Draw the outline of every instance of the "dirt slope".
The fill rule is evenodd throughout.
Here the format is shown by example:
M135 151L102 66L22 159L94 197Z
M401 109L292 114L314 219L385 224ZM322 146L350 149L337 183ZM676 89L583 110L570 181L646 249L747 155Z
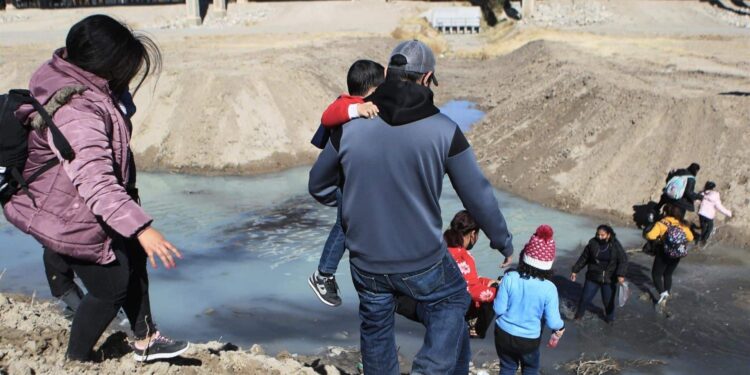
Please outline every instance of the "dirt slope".
M631 214L631 205L658 198L667 170L674 167L684 167L695 160L703 167L698 179L701 186L708 179L716 181L727 206L734 210L736 217L720 226L719 235L746 245L750 240L750 218L748 214L748 177L750 173L750 152L745 146L749 141L750 100L746 94L732 92L747 78L724 67L716 72L681 67L677 65L599 56L565 43L534 41L509 54L482 62L479 70L494 83L484 87L467 85L465 93L484 105L488 112L487 117L471 131L470 137L481 163L495 185L549 205L575 212L624 220ZM460 70L456 79L469 78L469 72Z

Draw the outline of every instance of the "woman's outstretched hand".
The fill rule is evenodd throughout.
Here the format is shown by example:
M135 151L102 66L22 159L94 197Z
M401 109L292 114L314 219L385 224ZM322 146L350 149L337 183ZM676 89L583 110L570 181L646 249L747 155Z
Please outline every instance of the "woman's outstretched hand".
M500 267L502 268L506 268L510 266L512 262L512 256L507 256L504 261L501 265Z
M162 234L152 227L148 227L138 235L138 240L149 258L151 264L154 269L158 268L155 257L159 257L166 268L168 269L176 267L175 257L182 259L181 253L170 243L166 240Z

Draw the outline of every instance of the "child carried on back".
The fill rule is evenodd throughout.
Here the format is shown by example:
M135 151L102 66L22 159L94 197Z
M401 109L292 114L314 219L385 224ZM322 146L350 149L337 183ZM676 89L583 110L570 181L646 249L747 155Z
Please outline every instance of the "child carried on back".
M378 109L372 102L366 102L366 98L384 81L385 71L383 66L370 60L358 60L350 68L347 75L347 85L349 94L339 96L323 113L320 126L310 143L321 149L325 148L332 132L338 127L356 118L363 117L372 118L378 114ZM334 275L345 250L345 235L341 223L341 189L337 193L338 208L336 221L329 234L321 255L317 271L309 277L308 283L319 299L325 304L331 306L339 306L341 302L336 281Z

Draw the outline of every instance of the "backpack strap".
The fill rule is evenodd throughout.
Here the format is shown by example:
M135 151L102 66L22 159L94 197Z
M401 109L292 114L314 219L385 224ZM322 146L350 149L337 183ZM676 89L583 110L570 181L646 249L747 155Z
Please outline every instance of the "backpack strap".
M659 222L667 227L667 231L659 238L658 237L658 241L663 243L664 241L665 236L666 236L670 228L674 226L673 224L672 224L668 221L664 219L660 220L659 221Z
M27 179L26 180L27 183L31 183L43 174L48 171L55 166L59 164L59 160L55 157L46 162L40 169L35 172Z
M28 179L24 179L21 172L15 167L10 169L10 173L19 186L32 201L35 208L37 207L36 201L34 195L30 192L29 188L29 184L35 180L43 174L48 171L55 166L59 164L59 160L55 157L48 161L38 170L31 175Z
M54 144L64 159L69 161L74 158L74 152L68 141L60 131L49 114L39 102L32 96L28 90L10 90L9 94L14 95L17 99L24 104L31 104L37 112L47 124L52 136Z
M19 186L28 196L32 200L32 204L37 208L35 198L28 188L28 182L23 178L21 172L15 167L10 169L11 176L16 180Z

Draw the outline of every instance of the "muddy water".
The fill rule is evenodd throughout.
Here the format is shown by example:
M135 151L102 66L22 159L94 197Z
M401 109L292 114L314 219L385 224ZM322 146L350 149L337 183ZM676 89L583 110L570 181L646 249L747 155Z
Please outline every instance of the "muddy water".
M182 250L185 257L174 270L159 269L151 272L151 293L154 315L161 329L172 336L198 341L218 339L245 346L257 342L272 352L283 350L302 353L315 353L330 345L358 346L357 298L351 284L346 255L337 274L344 302L338 309L324 306L314 297L305 280L314 271L328 231L335 218L335 211L317 204L306 194L307 168L256 177L207 177L161 174L141 174L140 184L145 209L156 218L155 225ZM555 364L577 358L582 351L595 356L605 352L622 359L661 359L670 363L663 367L630 369L630 373L737 373L748 366L750 322L741 302L731 303L749 291L746 265L732 263L711 266L688 261L677 271L673 315L668 318L655 314L649 301L639 299L640 291L619 313L617 325L609 327L592 313L582 322L567 322L568 332L557 349L542 348L544 373L556 373ZM495 192L515 238L514 244L519 250L539 223L554 226L560 259L556 267L565 277L581 245L590 238L598 222L552 210L499 191ZM40 246L0 220L0 271L6 270L0 282L0 290L49 296L42 268ZM398 318L397 333L401 353L411 358L420 347L423 327ZM501 255L488 248L488 240L483 237L473 251L481 274L492 278L500 274ZM629 276L645 291L649 286L650 258L636 255ZM462 207L460 201L446 179L442 203L444 224ZM581 286L556 278L566 314L577 299ZM471 341L475 362L496 360L491 335L484 341ZM640 232L625 228L615 228L625 244L638 244ZM468 110L470 105L454 104Z

